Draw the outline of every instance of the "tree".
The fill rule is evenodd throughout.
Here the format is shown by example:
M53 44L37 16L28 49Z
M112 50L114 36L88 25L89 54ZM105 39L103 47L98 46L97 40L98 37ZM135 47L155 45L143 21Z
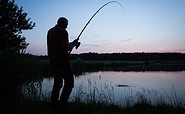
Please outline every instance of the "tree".
M26 30L33 29L34 26L35 28L35 23L31 22L29 17L27 20L27 13L25 12L23 12L23 7L18 7L14 0L0 0L0 52L7 50L10 50L19 53L24 53L26 49L29 44L26 42L26 38L25 37L21 35L22 31L22 30Z

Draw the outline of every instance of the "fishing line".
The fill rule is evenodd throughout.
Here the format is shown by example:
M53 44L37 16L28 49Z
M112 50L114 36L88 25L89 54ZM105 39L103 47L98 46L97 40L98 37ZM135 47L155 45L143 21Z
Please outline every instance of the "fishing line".
M116 3L120 5L123 11L124 14L124 9L122 5L122 4L117 1L110 1L106 3L97 10L88 21L81 31L76 40L79 40L80 37L88 25L91 21L96 15L99 11L107 5L112 3ZM76 46L76 50L78 47L80 46Z

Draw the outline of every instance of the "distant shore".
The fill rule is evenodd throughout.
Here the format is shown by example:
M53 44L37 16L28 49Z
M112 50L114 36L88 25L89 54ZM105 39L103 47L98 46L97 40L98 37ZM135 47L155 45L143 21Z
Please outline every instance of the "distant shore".
M104 71L185 71L185 61L163 61L159 62L153 61L89 61L77 60L73 60L75 61L71 61L73 68L75 72L87 72Z
M101 71L105 71L109 70L114 71L184 71L185 69L185 53L175 53L171 52L167 53L147 53L143 52L129 53L100 53L102 54L89 52L90 53L74 54L70 54L70 59L75 72L82 72ZM44 56L35 56L47 64L48 64L48 56L46 55Z

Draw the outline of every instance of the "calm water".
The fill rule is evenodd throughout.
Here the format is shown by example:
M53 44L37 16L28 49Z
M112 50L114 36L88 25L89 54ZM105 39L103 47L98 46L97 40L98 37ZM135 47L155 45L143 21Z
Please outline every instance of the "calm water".
M77 97L84 101L88 99L93 99L93 96L96 96L96 100L110 102L119 103L121 104L126 102L126 99L134 102L135 99L138 99L138 96L142 94L143 95L154 103L160 101L161 101L161 97L165 102L169 103L176 102L176 101L185 102L185 71L177 72L121 72L107 71L105 72L98 72L88 73L75 78L75 86L70 97L70 100L74 100L75 97ZM45 78L42 83L42 92L48 95L52 92L51 91L53 83L53 78Z

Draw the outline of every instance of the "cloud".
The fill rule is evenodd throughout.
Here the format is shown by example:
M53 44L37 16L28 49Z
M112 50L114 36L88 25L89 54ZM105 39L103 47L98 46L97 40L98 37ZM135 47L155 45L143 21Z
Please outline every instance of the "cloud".
M85 44L82 46L91 47L100 47L100 45L96 44Z
M131 39L122 39L124 40L120 40L120 42L127 42L133 40Z

